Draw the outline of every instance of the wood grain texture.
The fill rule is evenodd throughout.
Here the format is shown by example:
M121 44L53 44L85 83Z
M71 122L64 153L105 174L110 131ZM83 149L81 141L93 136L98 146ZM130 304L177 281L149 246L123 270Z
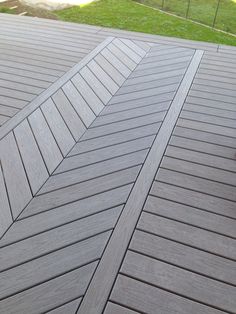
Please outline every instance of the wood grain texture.
M172 293L164 290L157 287L154 287L146 283L121 275L119 275L113 291L111 295L111 299L120 304L129 306L138 311L138 313L145 313L156 314L157 309L160 309L164 313L173 314L171 313L184 314L192 313L195 314L199 313L210 314L222 314L226 312L218 310L193 301Z
M187 93L196 71L202 56L202 51L197 51L183 81L172 103L172 105L165 119L138 178L135 184L131 194L125 206L121 216L104 253L100 263L91 283L77 313L101 313L106 303L110 291L121 263L134 229L146 197L153 180L155 171L158 167L167 144L170 136L175 124ZM102 290L99 287L107 287Z
M123 266L122 264L121 272L133 277L138 278L143 281L165 289L171 292L176 292L180 295L188 297L195 301L199 301L206 305L215 307L223 311L225 310L233 313L235 308L235 302L234 298L235 292L235 287L230 286L202 276L190 272L171 265L133 252L128 251Z
M6 185L9 197L10 204L12 212L13 218L16 218L30 200L32 196L25 172L19 152L13 133L11 131L0 143L0 148L1 148L0 152L1 164L6 182Z

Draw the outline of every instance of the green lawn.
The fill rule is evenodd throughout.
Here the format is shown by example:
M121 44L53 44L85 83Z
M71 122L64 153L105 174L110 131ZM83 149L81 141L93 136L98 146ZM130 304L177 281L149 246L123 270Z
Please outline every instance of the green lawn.
M218 0L189 0L171 0L136 0L136 1L149 6L158 8L162 8L163 4L163 10L185 17L188 9L188 3L190 3L189 7L188 18L202 23L211 26L213 25L215 14L218 2ZM215 27L222 30L236 34L236 0L220 0L220 3L216 20Z
M2 6L0 6L0 13L4 13L13 14L15 13L15 11L6 7Z
M236 46L236 37L224 34L203 26L175 17L171 16L148 7L145 7L131 0L100 0L81 7L74 7L54 12L61 20L102 26L107 27L116 28L134 31L149 33L195 40L218 43Z

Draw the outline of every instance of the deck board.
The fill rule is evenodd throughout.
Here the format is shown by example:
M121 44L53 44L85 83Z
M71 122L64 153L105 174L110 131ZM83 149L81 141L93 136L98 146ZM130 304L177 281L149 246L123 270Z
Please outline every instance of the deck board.
M1 199L0 246L0 313L14 313L122 314L191 313L218 314L235 313L236 208L235 151L236 146L235 113L236 60L235 49L230 47L92 26L0 14L0 71L0 145L0 195Z

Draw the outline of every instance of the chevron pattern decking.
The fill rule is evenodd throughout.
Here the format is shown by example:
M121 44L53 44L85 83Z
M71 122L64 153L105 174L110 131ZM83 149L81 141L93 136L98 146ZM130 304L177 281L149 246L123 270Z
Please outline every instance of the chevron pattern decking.
M236 146L235 117L235 52L227 47L219 47L216 53L214 45L180 41L152 36L86 26L81 26L65 23L0 15L6 23L0 31L0 49L3 53L0 66L0 115L21 100L22 95L33 93L34 97L25 100L16 111L5 120L0 130L0 314L102 314L174 314L212 314L235 313L235 263L236 255L235 210L236 206L235 153ZM41 69L56 77L38 91L28 86L37 86L45 80ZM18 24L17 37L14 46L3 33L7 25L13 38ZM41 44L37 56L33 43ZM62 28L62 39L57 37ZM11 95L8 90L19 90ZM25 65L27 55L32 57ZM28 30L22 21L31 26ZM119 37L107 37L108 33ZM20 75L24 80L18 82Z

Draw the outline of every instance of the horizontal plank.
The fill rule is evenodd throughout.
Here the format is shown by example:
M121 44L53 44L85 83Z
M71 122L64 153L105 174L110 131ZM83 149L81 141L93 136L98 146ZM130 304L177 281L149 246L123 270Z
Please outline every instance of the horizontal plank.
M172 146L181 148L195 151L212 155L225 158L234 159L235 155L235 150L232 148L227 147L223 146L220 146L221 143L211 144L213 143L202 142L203 138L201 136L201 132L199 135L196 131L194 139L192 139L191 140L191 135L195 133L190 131L189 138L181 137L182 136L180 135L185 136L187 132L180 132L183 130L179 128L177 128L174 133L175 134L179 136L172 136L169 143ZM209 141L211 141L210 137L209 136Z
M235 202L219 198L215 196L208 195L197 191L190 190L187 188L178 187L174 185L156 181L153 184L153 185L150 193L155 196L166 199L171 200L178 203L187 205L215 213L233 218L236 218L235 207Z
M182 296L177 295L165 290L161 289L140 281L123 275L119 275L111 295L111 300L118 303L132 308L140 313L144 313L157 314L157 309L161 309L165 314L179 313L177 314L190 314L188 313L196 314L200 313L205 314L223 314L224 312L205 305L191 300Z
M234 239L211 232L197 227L191 226L181 222L174 221L174 220L143 212L140 220L138 224L138 229L149 232L162 237L172 240L177 241L183 244L191 246L198 249L206 251L210 253L216 254L222 257L229 258L235 260L236 255L235 250L236 244Z
M124 273L133 277L139 278L144 281L178 294L185 296L195 301L203 303L203 304L215 307L219 309L228 311L232 313L235 307L235 301L233 296L236 288L223 283L217 282L216 281L190 272L179 268L133 252L128 252L121 270Z
M227 199L227 200L236 201L235 188L231 186L209 180L191 175L186 174L165 169L159 169L157 176L157 180L162 182L176 185L182 187L214 196Z
M235 232L236 220L231 219L200 210L196 208L177 203L172 201L151 196L149 196L145 205L144 210L147 212L158 215L198 227L211 231L225 235L236 239L236 230Z
M231 185L236 186L236 178L235 173L234 173L220 169L218 169L204 165L184 160L180 160L175 158L169 157L166 156L163 161L161 167L167 169L192 175L194 176L203 178L222 183Z
M200 250L194 248L177 242L160 237L144 232L137 230L134 234L130 247L130 249L134 251L154 258L159 260L188 270L194 272L198 273L223 282L235 285L235 262Z
M236 138L236 133L234 128L230 128L223 126L216 125L203 122L196 121L187 119L184 119L180 118L177 123L177 126L185 127L186 128L190 128L195 130L199 130L215 134L220 135Z
M200 129L193 129L182 127L178 127L178 125L175 129L173 134L179 136L186 138L188 138L204 142L209 143L220 145L223 147L219 149L227 149L226 147L232 148L232 149L236 148L236 138L229 137L222 135L207 132ZM190 127L189 123L188 126ZM184 123L184 121L181 122Z

